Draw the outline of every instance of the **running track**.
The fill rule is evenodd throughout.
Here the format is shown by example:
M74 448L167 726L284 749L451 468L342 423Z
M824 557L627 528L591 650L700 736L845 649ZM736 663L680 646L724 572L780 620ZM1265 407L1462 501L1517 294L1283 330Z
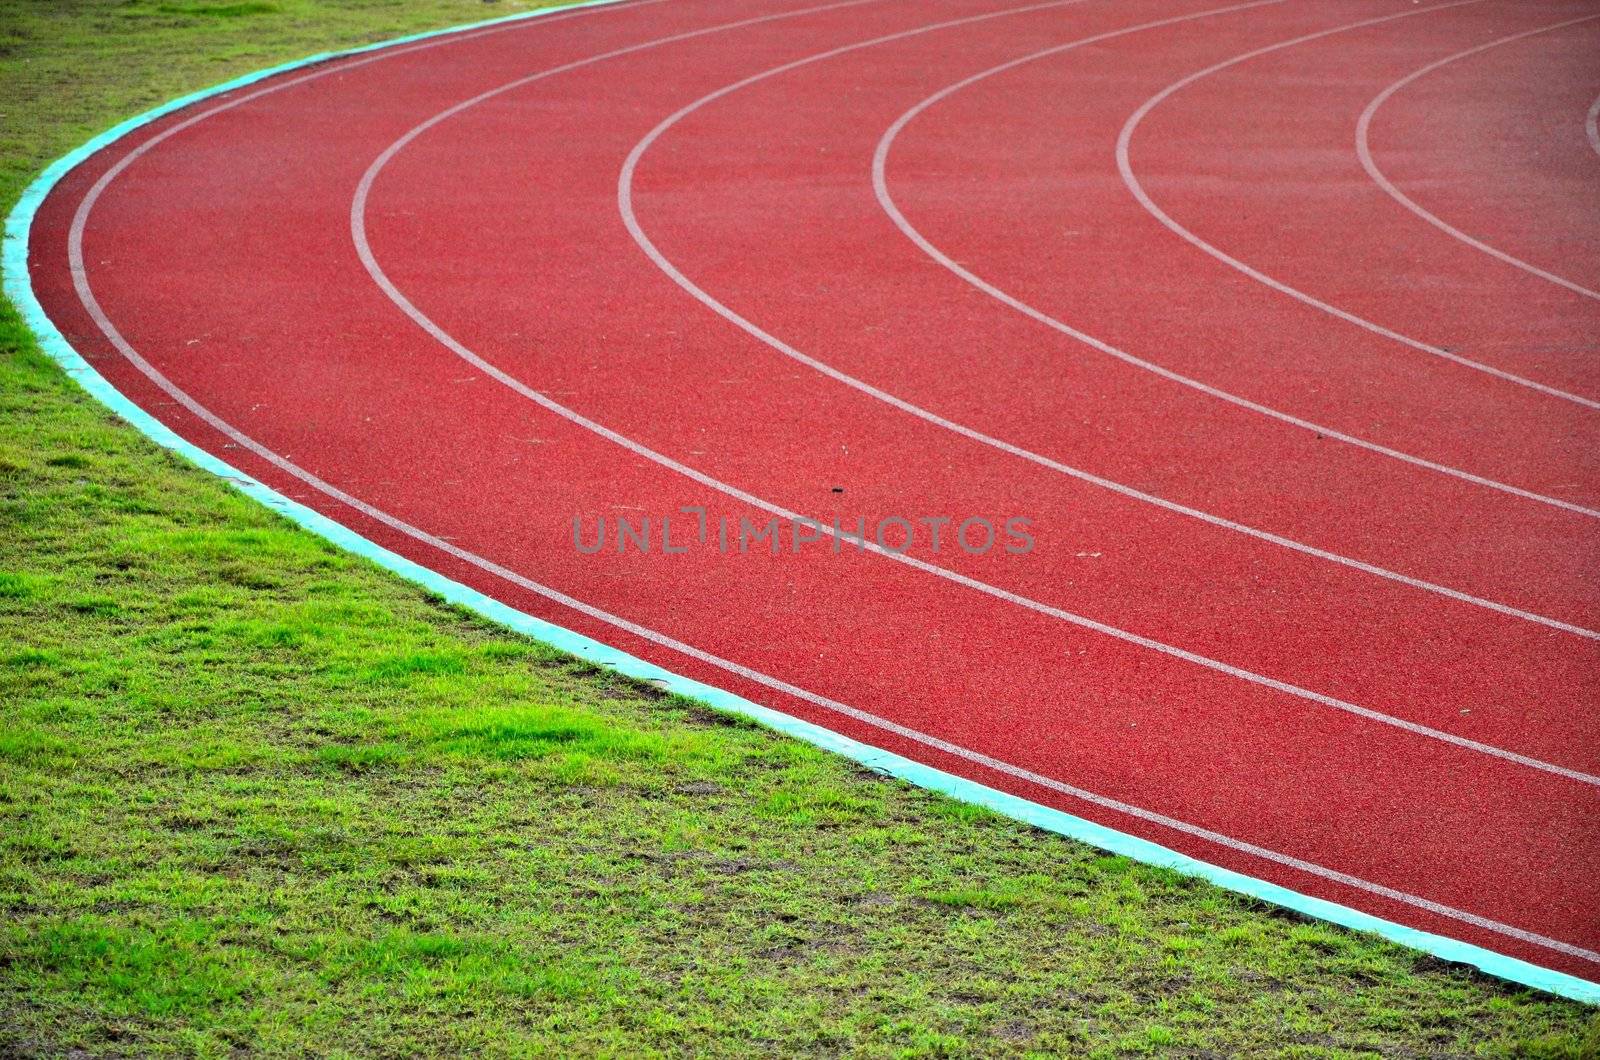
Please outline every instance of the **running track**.
M297 69L166 114L89 154L39 203L26 244L33 293L54 327L113 387L194 445L380 545L516 608L803 721L1248 876L1581 979L1600 977L1600 451L1600 4L1509 0L1057 0L640 0L485 26ZM799 552L580 553L572 521L674 515L675 536L692 538L687 505L716 520L1028 517L1034 551L970 554L920 528L909 552L812 543Z

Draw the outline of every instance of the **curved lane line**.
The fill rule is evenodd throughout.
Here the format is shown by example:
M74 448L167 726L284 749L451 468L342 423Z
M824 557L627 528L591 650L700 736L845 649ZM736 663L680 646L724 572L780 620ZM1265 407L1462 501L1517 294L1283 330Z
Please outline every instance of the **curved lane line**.
M395 553L247 475L184 438L116 389L68 343L37 300L28 265L29 239L38 208L71 170L137 129L176 110L280 74L335 59L386 49L395 56L411 49L398 47L415 40L453 36L477 27L465 26L382 42L344 53L324 53L274 67L174 100L101 133L45 169L24 192L6 220L4 244L5 288L50 356L91 395L152 440L224 480L248 496L329 541L513 629L641 679L657 681L682 694L698 698L892 775L1150 864L1163 865L1245 894L1475 966L1500 977L1588 1003L1600 1002L1600 984L1491 951L1477 945L1423 931L1210 864L1145 840L861 743L712 686L680 676L637 657L511 607ZM201 418L265 459L334 498L419 541L517 583L515 574L351 498L272 453L205 410ZM162 376L158 384L193 412L201 407ZM148 376L154 369L140 358L132 363ZM547 11L509 17L518 20L546 15ZM1396 893L1397 902L1425 901ZM632 633L624 619L613 624ZM1600 956L1584 949L1586 961ZM490 27L506 19L477 24Z
M1600 97L1597 97L1588 110L1585 121L1585 131L1590 144L1596 154L1600 156Z
M400 137L375 159L358 184L350 210L351 234L357 253L374 282L406 315L444 347L491 378L547 410L643 458L682 475L710 489L787 520L817 525L823 534L839 540L839 534L830 527L715 478L586 417L529 386L476 354L425 314L388 278L372 251L366 233L365 210L374 181L388 163L420 134L469 106L546 76L538 73L485 93L436 114ZM1599 788L1600 777L1433 728L1266 676L1015 593L869 541L867 551L1011 604L1273 690L1400 729ZM1010 13L999 12L949 21L876 39L891 40L942 27L969 24ZM82 221L107 179L102 179L75 217L74 234L81 237ZM1049 7L1081 0L1054 0L1031 8ZM567 64L546 73L575 68L579 64ZM73 244L81 262L81 239ZM852 0L834 7L850 6L863 0ZM621 53L606 53L595 61Z
M637 218L633 203L633 184L638 163L653 144L683 118L710 103L754 83L816 61L881 42L874 41L785 64L710 93L666 118L638 143L628 157L619 176L618 207L631 235L648 257L681 288L723 318L776 351L843 384L920 419L987 446L1126 497L1282 547L1441 596L1590 639L1600 640L1599 632L1400 573L1150 494L1061 462L944 417L853 376L790 345L731 309L686 276L652 241ZM1053 52L1159 27L1281 2L1277 0L1256 1L1148 22L1058 46ZM882 167L874 164L875 179Z
M1178 222L1151 199L1134 172L1129 157L1129 144L1136 128L1153 109L1176 92L1212 74L1263 55L1360 28L1476 3L1484 0L1460 0L1450 3L1363 20L1287 40L1242 54L1196 72L1164 88L1138 108L1124 126L1117 141L1117 160L1122 179L1141 206L1164 226L1210 256L1266 286L1339 319L1409 347L1538 392L1593 409L1600 409L1600 401L1559 389L1460 355L1414 338L1340 308L1274 278L1217 248ZM1480 483L1593 516L1600 516L1600 512L1473 477ZM1463 477L1470 477L1453 470L1406 458Z
M1377 112L1395 93L1424 76L1460 59L1479 54L1499 46L1563 28L1599 19L1600 14L1581 17L1503 37L1456 53L1420 68L1390 85L1369 103L1358 119L1356 130L1356 150L1364 168L1373 181L1392 198L1418 217L1461 242L1510 265L1588 298L1600 300L1600 292L1571 281L1503 251L1452 226L1408 196L1391 181L1376 163L1370 150L1369 133L1371 122Z

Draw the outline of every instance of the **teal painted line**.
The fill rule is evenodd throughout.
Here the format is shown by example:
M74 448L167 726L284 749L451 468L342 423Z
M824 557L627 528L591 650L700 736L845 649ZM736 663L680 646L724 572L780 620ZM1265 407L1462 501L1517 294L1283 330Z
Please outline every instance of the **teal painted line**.
M130 132L173 111L276 75L338 58L577 8L617 3L623 0L591 0L413 35L343 51L321 53L259 71L177 99L112 127L50 165L31 183L7 217L0 266L4 273L4 289L45 351L86 391L152 440L224 480L244 494L334 544L418 584L438 596L557 649L767 727L852 760L872 770L1143 863L1202 879L1237 893L1351 929L1372 933L1447 961L1469 965L1500 979L1600 1006L1600 984L1542 967L1474 945L1409 927L1212 864L1149 841L897 755L675 673L609 645L518 610L387 549L314 510L291 499L182 438L114 388L61 335L36 298L27 266L27 241L38 207L63 176L89 157Z

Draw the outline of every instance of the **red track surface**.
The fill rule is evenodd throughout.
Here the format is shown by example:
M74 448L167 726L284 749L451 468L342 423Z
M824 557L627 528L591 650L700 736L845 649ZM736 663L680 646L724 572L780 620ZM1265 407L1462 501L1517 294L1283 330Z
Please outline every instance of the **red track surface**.
M1362 169L1356 119L1388 85L1454 52L1600 11L1562 0L1418 6L1409 0L1288 0L1223 10L1188 0L1093 0L1026 7L987 0L864 0L815 9L807 1L669 0L535 19L313 68L177 113L119 141L64 179L39 212L31 245L35 289L63 333L116 386L198 445L390 548L531 613L847 735L1283 885L1591 979L1600 967L1600 563L1600 302L1492 256L1406 210ZM1371 118L1372 160L1419 205L1473 238L1584 287L1600 286L1600 174L1583 123L1600 86L1600 20L1537 33L1454 61L1394 92ZM572 519L672 514L687 504L763 524L776 508L819 518L1030 517L1032 553L971 555L921 533L909 559L812 544L799 553L579 554ZM1197 71L1304 36L1180 86L1128 126L1145 102ZM902 115L958 81L1051 48L935 100L885 139ZM636 152L658 123L709 94L785 66L691 109ZM708 654L692 655L605 620L596 609ZM619 49L631 49L458 105L518 80ZM81 283L72 274L73 217L83 220ZM393 527L394 518L450 544L455 555Z

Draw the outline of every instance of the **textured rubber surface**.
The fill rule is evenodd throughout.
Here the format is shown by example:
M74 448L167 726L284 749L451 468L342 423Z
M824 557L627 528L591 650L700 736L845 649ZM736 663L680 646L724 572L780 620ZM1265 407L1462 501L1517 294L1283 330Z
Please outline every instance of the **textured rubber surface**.
M1597 689L1595 409L1426 352L1294 298L1181 238L1129 192L1128 171L1164 214L1234 260L1380 327L1579 396L1600 396L1593 354L1600 304L1475 249L1407 211L1364 173L1353 130L1364 107L1394 81L1465 48L1594 13L1578 4L1267 3L1226 7L1160 0L1031 4L885 0L816 6L672 0L518 21L299 70L159 118L86 157L38 206L28 244L33 289L54 326L118 390L196 445L368 539L509 605L844 736L1268 882L1589 980L1600 962ZM1596 270L1595 166L1583 125L1600 73L1582 59L1595 24L1578 23L1466 57L1391 95L1371 121L1370 149L1388 177L1463 232L1582 283ZM1027 516L1038 544L1029 554L932 552L926 533L906 557L811 543L798 554L575 550L572 520L671 515L687 540L686 504L738 519ZM927 246L908 238L873 187L873 157L900 116L962 80L1000 66L905 122L882 166L891 203ZM1300 37L1186 85L1150 108L1117 156L1131 114L1194 72Z

